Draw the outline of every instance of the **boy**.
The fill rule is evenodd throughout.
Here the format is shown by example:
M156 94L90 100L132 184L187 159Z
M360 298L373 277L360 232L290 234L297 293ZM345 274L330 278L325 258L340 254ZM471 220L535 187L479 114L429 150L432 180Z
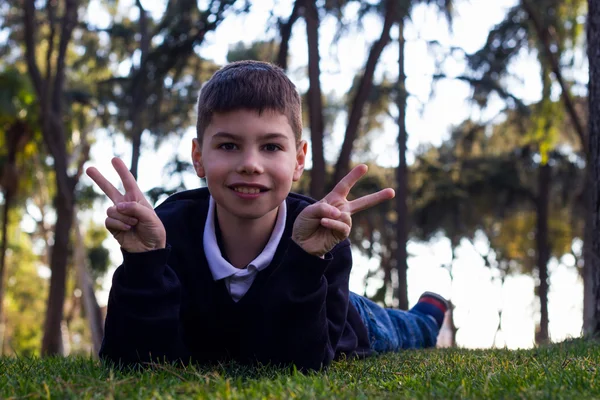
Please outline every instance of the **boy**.
M447 306L444 298L427 292L411 311L386 310L357 295L349 293L348 282L352 262L349 240L352 214L393 198L394 192L389 188L352 201L345 200L351 188L368 171L365 165L358 165L320 202L290 192L291 186L302 175L308 143L301 140L301 102L295 87L280 68L266 63L244 61L231 64L218 71L201 90L198 102L197 136L192 143L193 165L198 176L206 179L207 187L175 194L154 210L144 197L123 162L115 157L113 164L123 183L125 194L121 193L93 167L86 171L114 203L107 211L106 226L121 245L124 262L114 273L100 357L128 364L153 360L211 362L229 360L278 364L294 364L301 369L320 369L341 355L360 356L403 348L433 346Z

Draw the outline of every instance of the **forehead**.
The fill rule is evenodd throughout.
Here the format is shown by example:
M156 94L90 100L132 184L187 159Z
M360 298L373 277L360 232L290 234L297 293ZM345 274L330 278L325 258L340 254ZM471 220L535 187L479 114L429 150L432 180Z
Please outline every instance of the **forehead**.
M254 138L262 135L275 133L285 135L289 140L294 141L294 135L293 130L286 115L272 110L266 110L260 113L255 110L250 110L243 109L227 112L217 112L213 113L210 123L205 130L204 139L209 140L217 133L228 133L243 137Z

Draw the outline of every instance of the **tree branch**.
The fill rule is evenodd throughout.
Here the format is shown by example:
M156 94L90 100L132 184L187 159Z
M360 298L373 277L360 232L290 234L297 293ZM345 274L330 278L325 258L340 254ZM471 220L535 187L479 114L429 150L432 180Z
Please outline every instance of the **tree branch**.
M446 79L453 79L460 80L464 81L468 83L473 87L480 86L484 86L493 91L497 92L500 97L504 98L508 98L514 101L519 111L527 115L530 113L529 108L517 97L507 91L503 88L496 82L491 79L485 78L475 78L466 76L462 76L450 77L445 74L433 74L433 80Z
M277 58L277 63L282 69L287 70L287 62L289 50L289 41L291 37L291 34L294 23L299 19L300 13L301 4L303 0L296 0L293 7L292 11L286 23L280 21L278 22L281 39L279 50Z
M384 49L391 39L389 34L391 27L397 20L397 0L388 0L386 4L384 22L381 34L379 39L375 41L371 47L362 77L360 81L358 89L351 105L346 129L344 139L339 157L335 167L334 178L334 182L339 182L348 171L350 162L350 157L357 134L364 107L368 99L369 92L372 87L374 72L378 61Z
M47 89L47 84L51 81L52 71L52 55L54 51L54 44L56 33L55 15L56 7L55 0L47 0L46 6L50 27L50 31L48 41L48 47L46 53L46 71L44 84ZM49 91L44 89L45 95L43 101L43 105L47 105L49 100Z
M35 21L35 9L34 0L25 0L24 9L25 44L26 59L28 68L34 87L38 97L42 97L43 91L43 82L35 57L35 38L36 34Z
M71 39L72 33L77 21L77 16L78 0L65 0L65 7L59 44L58 55L56 66L56 73L54 81L54 86L52 96L52 105L54 112L58 115L60 115L62 111L62 93L64 88L65 72L65 61L68 45Z

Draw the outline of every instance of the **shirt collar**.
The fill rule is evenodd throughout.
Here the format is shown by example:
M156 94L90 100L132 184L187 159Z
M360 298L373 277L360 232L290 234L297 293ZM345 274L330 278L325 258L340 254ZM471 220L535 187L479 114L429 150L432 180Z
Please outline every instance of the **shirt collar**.
M234 275L240 277L245 276L265 268L271 263L278 245L283 235L287 214L287 208L285 199L279 207L275 225L268 242L262 252L244 269L239 269L230 264L222 255L217 241L215 227L215 220L216 208L214 199L210 195L208 213L204 229L203 242L205 253L214 281L230 277Z

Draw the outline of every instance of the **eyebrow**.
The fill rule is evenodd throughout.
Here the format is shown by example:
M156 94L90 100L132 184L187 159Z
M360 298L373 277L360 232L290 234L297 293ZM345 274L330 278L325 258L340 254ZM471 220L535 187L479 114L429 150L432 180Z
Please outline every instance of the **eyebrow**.
M239 140L243 140L244 135L238 135L227 132L220 131L213 135L212 139L222 139ZM279 139L289 141L289 139L287 135L280 133L269 133L260 136L260 140L268 140Z

